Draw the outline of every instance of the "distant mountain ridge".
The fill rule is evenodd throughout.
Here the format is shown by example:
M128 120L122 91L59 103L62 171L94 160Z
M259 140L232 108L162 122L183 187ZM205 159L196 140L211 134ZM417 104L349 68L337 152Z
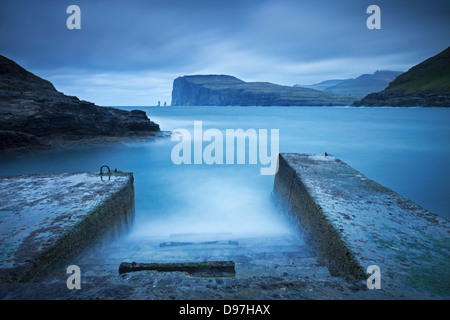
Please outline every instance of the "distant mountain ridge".
M350 105L358 98L320 91L308 88L297 88L279 85L267 82L246 82L235 77L227 75L191 75L179 77L173 81L172 106L282 106L329 106Z
M303 85L295 84L294 87L301 87L314 89L322 91L325 91L325 89L330 88L338 84L348 80L353 80L351 79L332 79L330 80L326 80L316 84L308 85Z
M386 88L389 84L393 80L403 72L397 71L381 70L371 74L364 74L356 78L346 79L338 79L328 80L312 85L295 85L295 87L305 87L332 93L362 97L366 96L367 94L380 91Z
M370 94L359 101L357 101L352 105L359 106L412 106L435 107L450 107L450 46L447 49L413 67L406 72L400 75L384 90L379 92Z

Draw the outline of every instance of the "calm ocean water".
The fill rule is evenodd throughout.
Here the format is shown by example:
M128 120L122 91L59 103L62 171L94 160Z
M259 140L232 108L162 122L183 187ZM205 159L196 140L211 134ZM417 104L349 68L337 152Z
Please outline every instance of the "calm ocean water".
M174 130L178 128L188 128L192 130L194 120L203 120L203 127L224 129L229 128L264 128L280 129L280 152L317 153L330 153L344 161L370 178L394 190L425 208L450 220L450 202L448 196L450 188L450 108L362 108L340 107L171 107L169 108L147 108L147 114L160 125L163 130ZM272 189L273 177L251 176L266 193Z
M361 108L337 107L123 107L123 109L141 109L164 130L172 131L179 128L184 128L192 131L194 120L203 120L203 129L216 128L223 132L227 129L279 129L280 139L280 152L321 153L327 152L344 161L368 177L392 189L427 209L450 219L450 205L448 198L450 187L450 109L428 108ZM275 212L270 199L274 176L260 176L260 165L174 165L171 160L171 150L176 143L167 138L154 141L129 143L102 147L66 150L55 150L1 162L0 175L90 171L97 171L104 163L113 168L134 173L136 197L136 220L131 233L134 237L167 236L171 234L207 232L262 236L282 234L292 231L288 221Z

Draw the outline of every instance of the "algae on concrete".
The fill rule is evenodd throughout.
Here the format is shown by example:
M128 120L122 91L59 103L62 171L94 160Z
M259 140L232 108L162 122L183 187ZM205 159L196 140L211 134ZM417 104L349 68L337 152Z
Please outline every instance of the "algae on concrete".
M369 276L366 272L368 266L375 265L380 266L384 290L390 290L406 297L425 295L433 297L450 297L450 223L445 219L424 209L393 191L369 179L340 160L329 155L279 154L279 170L275 178L273 194L275 200L303 230L309 241L327 263L332 273L342 276L357 279L365 279Z

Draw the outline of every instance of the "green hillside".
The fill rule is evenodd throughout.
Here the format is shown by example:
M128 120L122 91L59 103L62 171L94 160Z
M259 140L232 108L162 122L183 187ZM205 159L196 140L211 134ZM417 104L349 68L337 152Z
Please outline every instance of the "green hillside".
M450 47L439 54L426 60L410 69L409 71L397 77L386 90L405 90L405 94L410 94L416 91L436 91L434 92L450 91Z
M450 107L450 46L447 49L415 66L406 72L398 76L385 90L368 95L359 101L353 103L354 106L382 106L405 107Z

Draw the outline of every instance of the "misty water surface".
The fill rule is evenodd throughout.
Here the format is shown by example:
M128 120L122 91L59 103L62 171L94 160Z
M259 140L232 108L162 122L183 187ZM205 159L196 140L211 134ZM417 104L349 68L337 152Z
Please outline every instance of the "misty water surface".
M193 120L202 120L204 129L217 128L223 132L227 129L280 129L280 152L319 153L327 152L344 161L370 178L394 190L424 207L448 219L450 215L450 207L447 196L450 185L450 150L448 146L450 135L450 110L433 108L351 108L329 107L127 107L123 109L141 109L164 130L172 131L179 128L193 130ZM260 175L260 165L174 165L171 160L171 150L176 143L167 138L153 141L128 143L92 148L51 151L4 161L0 165L0 175L92 171L97 171L103 163L122 171L133 172L135 180L136 206L135 224L129 234L131 239L165 238L175 234L198 233L232 233L234 237L268 237L295 233L287 218L277 213L270 199L274 177Z

